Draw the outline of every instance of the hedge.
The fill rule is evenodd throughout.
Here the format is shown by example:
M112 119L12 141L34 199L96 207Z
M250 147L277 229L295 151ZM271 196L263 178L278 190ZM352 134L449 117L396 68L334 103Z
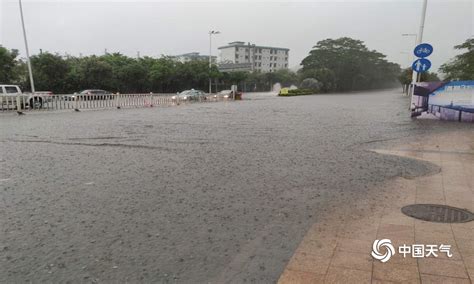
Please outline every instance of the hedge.
M317 93L315 90L305 89L290 89L289 91L288 89L288 94L282 94L281 92L277 95L280 96L296 96L305 95L309 95Z

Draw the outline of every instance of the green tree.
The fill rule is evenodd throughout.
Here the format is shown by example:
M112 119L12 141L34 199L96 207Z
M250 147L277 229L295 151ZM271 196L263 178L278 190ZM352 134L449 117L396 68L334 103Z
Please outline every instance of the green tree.
M454 47L455 49L462 50L467 50L461 54L456 56L453 60L447 63L442 65L440 69L445 75L445 79L450 80L474 80L474 38L470 38L463 43Z
M35 87L36 91L49 91L53 90L57 93L63 93L67 91L66 78L69 71L69 67L66 61L59 55L46 52L37 55L31 56L32 72L33 72ZM27 88L30 88L30 81L26 80L25 84Z
M153 61L149 71L149 79L152 89L161 92L175 92L176 90L173 85L173 79L176 75L176 65L174 61L169 58L163 57Z
M0 45L0 82L6 84L13 83L17 83L20 78L20 69L15 68L19 63L17 59L18 54L18 50L15 49L9 50L5 48Z
M274 80L282 85L282 87L288 87L292 85L296 85L298 82L298 77L296 73L291 71L287 69L281 69L274 72Z
M308 56L300 63L303 67L300 73L303 80L307 76L317 79L321 84L322 91L346 91L386 87L395 82L400 70L398 64L391 63L386 60L384 55L374 50L369 50L362 41L353 39L346 37L336 39L328 39L320 41L313 48Z
M148 80L147 71L143 65L136 61L135 61L128 64L120 69L120 73L118 73L115 77L121 80L121 86L120 91L128 93L133 93L137 92L138 93L149 92L149 87Z
M307 70L300 69L299 71L299 75L301 82L305 80L303 79L310 78L318 78L319 86L319 90L323 92L328 92L332 90L335 90L336 84L336 78L335 73L331 70L327 68L320 68L316 69L305 69Z
M305 89L313 90L318 91L320 87L320 84L316 79L312 78L307 78L303 80L300 85L300 88Z
M406 85L411 84L412 80L412 71L411 67L409 68L403 69L401 73L398 78L399 82L403 85ZM425 73L421 73L420 81L422 82L437 81L441 81L436 73L428 72L423 72Z
M81 58L77 67L77 78L80 88L78 89L104 89L114 91L120 91L114 83L113 73L113 69L111 65L100 58L94 55L93 56Z

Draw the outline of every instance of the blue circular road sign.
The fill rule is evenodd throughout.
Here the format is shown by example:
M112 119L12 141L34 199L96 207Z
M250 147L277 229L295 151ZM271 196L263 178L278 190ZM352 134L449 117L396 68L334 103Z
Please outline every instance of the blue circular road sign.
M412 65L412 68L415 72L420 73L426 72L430 69L431 65L431 63L428 59L422 58L418 58L420 59L415 60Z
M417 57L422 58L427 57L432 54L433 50L433 46L427 43L422 43L415 47L414 51L414 55Z

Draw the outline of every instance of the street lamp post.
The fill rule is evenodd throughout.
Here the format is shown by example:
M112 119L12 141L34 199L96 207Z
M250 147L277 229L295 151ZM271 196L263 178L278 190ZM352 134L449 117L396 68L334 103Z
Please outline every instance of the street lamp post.
M415 84L417 80L418 74L412 70L411 77L411 85L414 90L415 88ZM402 36L410 37L409 36L415 37L415 47L418 42L418 34L402 34ZM410 52L412 55L412 59L415 60L415 56L413 53L413 48L416 48L414 47L413 47ZM411 64L407 66L411 67ZM410 93L411 95L411 92ZM407 94L408 96L408 93Z
M33 77L31 64L30 59L28 46L26 33L24 21L22 6L22 4L21 0L19 0L19 5L21 20L23 32L25 48L26 50L27 61L27 65L28 69L31 88L32 93L35 93L35 90Z
M408 62L407 66L409 67L411 64L410 65L411 61L411 58L410 53L405 51L401 51L400 54L402 54L407 55L408 59L407 62Z
M209 34L209 95L211 95L212 91L212 81L211 77L212 59L212 35L219 34L221 33L218 31L210 31Z
M418 34L414 33L405 33L401 35L407 37L411 36L415 38L415 42L414 40L415 46L416 46L418 42ZM417 80L417 74L416 72L412 72L412 83L416 82ZM411 50L411 52L413 60L415 59L415 55L413 53L414 46ZM411 66L410 64L409 66Z

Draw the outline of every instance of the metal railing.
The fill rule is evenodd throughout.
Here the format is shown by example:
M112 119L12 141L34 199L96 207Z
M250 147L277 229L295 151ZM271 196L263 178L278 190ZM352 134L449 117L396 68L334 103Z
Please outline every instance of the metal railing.
M185 99L175 94L158 94L154 93L140 94L75 94L53 95L36 95L28 94L0 95L0 111L16 111L20 113L31 111L69 110L77 111L93 109L130 108L135 108L159 106L169 106L197 102L212 102L232 99L227 97L218 95L212 95L189 97Z

